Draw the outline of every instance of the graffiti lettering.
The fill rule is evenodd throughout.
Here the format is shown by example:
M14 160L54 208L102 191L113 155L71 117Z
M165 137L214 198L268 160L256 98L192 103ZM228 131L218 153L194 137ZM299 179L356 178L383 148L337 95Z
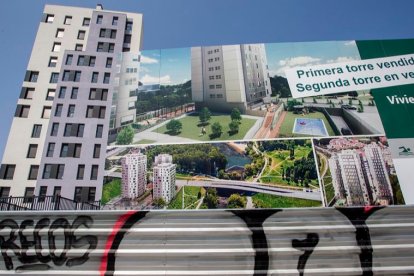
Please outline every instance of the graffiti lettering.
M270 258L269 255L269 246L263 224L273 215L279 212L286 211L281 209L265 210L232 210L231 213L243 220L243 221L251 232L251 236L252 246L255 252L254 263L254 276L268 275L269 271ZM369 231L366 221L370 215L381 208L374 207L372 208L338 208L337 210L344 215L352 224L356 229L356 239L358 246L362 249L359 256L363 275L372 275L372 249ZM116 253L125 235L132 227L139 227L138 225L147 214L149 212L137 212L131 211L120 216L117 221L110 236L108 237L105 252L101 264L101 274L106 276L113 275L116 270ZM320 240L318 233L306 233L306 238L302 240L298 239L292 239L291 244L293 248L305 252L298 258L297 269L300 275L304 275L306 264Z
M366 220L375 212L383 208L384 207L362 207L358 208L338 208L338 211L345 215L354 226L356 230L356 240L359 247L360 245L361 251L359 257L362 270L364 276L369 276L373 275L372 268L372 261L373 251L371 243L371 238L368 226L366 224Z
M283 210L274 209L276 210L263 210L260 212L256 212L252 210L242 210L244 211L234 210L232 211L235 215L241 218L252 232L252 241L253 247L256 251L255 258L254 275L258 276L262 275L266 275L269 267L269 260L268 245L265 233L263 229L263 225L264 221L272 215Z
M54 216L33 220L18 213L13 219L5 218L0 221L0 269L4 274L11 270L15 272L42 271L55 268L64 271L61 267L75 267L71 271L99 271L101 275L128 274L131 270L145 272L140 265L150 258L151 262L145 267L162 275L170 266L179 271L188 271L200 269L210 270L222 275L237 265L228 262L242 260L240 268L254 275L287 274L324 273L336 268L336 262L319 264L322 260L314 253L319 247L323 255L333 250L332 258L338 257L338 263L345 264L349 272L365 275L373 275L373 271L383 271L396 268L388 258L388 253L379 250L376 254L375 265L373 244L380 247L382 240L371 236L387 228L384 219L398 211L405 214L399 210L389 209L376 213L381 207L368 207L364 208L340 208L321 211L317 209L302 212L278 209L256 210L236 210L226 211L225 217L220 211L198 212L183 224L180 213L174 213L174 219L169 219L169 212L152 212L132 211L114 214L108 219L113 221L112 230L97 237L87 231L95 227L93 219L89 216L79 216L72 219ZM185 239L178 231L183 225L214 234L209 245L208 236L200 236L187 229L190 239L194 242L188 250L180 244L179 251L174 250L177 245L176 238ZM230 249L238 252L236 257L232 256L215 266L208 266L214 258L212 252ZM136 265L123 266L124 256L129 260L131 248L137 248ZM93 251L98 248L98 237L101 241L99 249L94 256L101 258L100 267L96 262L88 261ZM163 239L157 240L157 231L151 230L163 221ZM188 255L196 248L193 258L195 266L189 266ZM222 230L215 226L228 221L229 224ZM373 230L368 227L379 223L384 225ZM407 272L407 268L400 266L395 272ZM206 253L195 246L207 245ZM217 212L218 219L216 222L213 213ZM325 216L319 224L318 216ZM153 259L151 254L163 257ZM382 267L376 264L382 264L384 259L386 266ZM151 240L150 246L146 239L147 235ZM95 213L97 220L102 214ZM229 237L228 242L220 243ZM198 243L196 238L200 238L202 242ZM229 234L234 228L235 234ZM150 247L155 242L153 251ZM145 253L148 247L150 253Z
M110 276L114 274L115 270L116 252L120 245L124 236L129 230L132 227L137 223L143 218L145 217L148 212L147 211L133 212L127 213L119 218L117 222L115 223L113 231L109 237L107 243L102 261L101 270L100 268L101 275Z
M292 240L292 247L299 250L304 251L304 252L299 258L297 268L299 272L300 276L304 276L304 270L308 259L312 253L319 241L319 235L316 233L308 233L306 239L302 240L300 240L296 239Z
M61 266L65 264L69 267L84 264L89 258L90 252L97 247L98 242L98 238L92 235L88 235L77 237L75 231L81 226L91 228L93 224L92 218L88 216L79 216L74 220L72 224L65 218L58 218L51 223L48 218L41 219L35 224L34 220L25 220L21 222L19 227L18 223L11 219L6 219L0 222L0 231L7 228L11 231L7 234L0 234L0 245L2 257L7 270L11 270L15 267L11 256L10 251L14 254L22 265L16 267L16 271L35 270L46 270L52 268L48 263L52 261L54 265ZM42 253L43 247L40 232L44 228L49 228L47 232L48 248L50 254L44 255ZM88 247L82 256L69 258L67 256L68 251L72 248L80 248L88 245ZM63 247L58 251L55 241L62 236L55 235L55 232L63 230ZM35 226L31 235L25 234L26 228ZM36 249L34 255L29 255L28 250L32 248Z

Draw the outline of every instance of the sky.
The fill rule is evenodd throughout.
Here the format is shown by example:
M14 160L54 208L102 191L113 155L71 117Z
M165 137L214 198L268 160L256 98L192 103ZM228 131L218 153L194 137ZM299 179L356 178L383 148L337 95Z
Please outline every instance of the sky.
M140 74L139 79L144 85L155 84L168 85L181 84L191 79L191 60L190 53L191 49L188 47L183 48L164 49L152 50L146 50L142 51L141 56Z
M97 3L103 4L104 9L138 12L143 14L144 27L143 50L149 50L173 48L187 48L193 46L250 43L261 43L338 40L414 38L414 17L411 13L414 9L414 0L348 0L344 1L336 0L97 0L93 1L87 0L66 1L62 0L38 0L34 1L20 0L0 1L0 63L0 92L2 96L0 103L0 156L2 156L28 61L45 3L94 8ZM185 74L169 74L161 68L159 75L164 81L173 83L186 78ZM144 69L152 64L142 64ZM175 62L169 62L169 66L173 67Z
M337 63L360 59L359 53L355 41L324 41L322 42L305 42L283 43L269 43L265 44L266 53L270 76L285 76L285 70L299 66L304 67L316 65L320 64Z

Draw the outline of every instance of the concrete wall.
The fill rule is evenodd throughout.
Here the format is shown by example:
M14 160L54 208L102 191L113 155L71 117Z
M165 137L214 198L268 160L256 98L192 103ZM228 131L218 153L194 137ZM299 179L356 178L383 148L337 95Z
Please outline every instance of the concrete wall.
M363 121L358 118L358 116L355 116L352 111L347 110L340 108L325 108L328 114L335 116L340 116L342 117L355 135L376 134L378 133L374 128L370 126L368 122ZM328 120L330 119L329 117Z
M351 128L354 134L358 135L365 134L378 134L378 131L371 127L368 122L363 121L361 120L350 111L346 110L344 110L344 115L343 117L347 123Z

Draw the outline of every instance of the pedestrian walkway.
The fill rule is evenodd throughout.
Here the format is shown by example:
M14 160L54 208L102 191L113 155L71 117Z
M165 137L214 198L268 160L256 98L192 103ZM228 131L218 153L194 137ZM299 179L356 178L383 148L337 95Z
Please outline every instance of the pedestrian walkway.
M268 138L274 138L278 137L280 129L281 126L287 114L286 110L285 112L284 110L281 115L273 129L274 130L271 130L268 136Z

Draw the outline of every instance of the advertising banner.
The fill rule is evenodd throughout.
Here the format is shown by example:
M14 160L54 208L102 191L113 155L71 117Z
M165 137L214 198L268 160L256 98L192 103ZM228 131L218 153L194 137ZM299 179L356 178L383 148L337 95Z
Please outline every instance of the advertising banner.
M165 192L156 181L162 178L167 184L169 172L174 171L175 191L175 195L169 193L165 201L154 202L170 209L241 208L272 208L330 206L358 206L404 204L412 201L408 176L413 146L412 118L414 113L409 111L414 98L410 92L414 62L412 51L394 51L392 55L369 56L365 61L361 47L368 47L368 42L348 41L288 43L210 46L142 52L140 86L137 96L137 106L146 111L135 125L137 129L131 144L120 147L118 142L109 145L106 163L120 181L114 177L108 186L127 182L128 160L145 160L146 170L151 172L144 181L151 183L152 195ZM410 44L412 40L385 42L390 48ZM163 174L159 172L157 157L166 160ZM172 100L183 101L181 105L173 105ZM141 206L134 202L132 206Z
M413 92L414 53L413 40L391 40L387 41L341 41L226 45L127 52L110 61L115 77L103 88L94 84L72 86L66 81L58 82L39 164L30 168L31 185L36 187L9 186L14 180L9 178L11 171L20 169L19 162L2 163L2 195L11 198L1 204L3 209L57 209L151 210L156 209L250 209L261 208L369 206L401 205L414 202L410 171L414 164L414 96ZM66 51L63 58L76 59L77 52ZM27 156L35 155L34 145L30 144ZM6 149L5 159L12 158ZM16 196L34 198L18 200ZM38 175L31 175L34 167Z

